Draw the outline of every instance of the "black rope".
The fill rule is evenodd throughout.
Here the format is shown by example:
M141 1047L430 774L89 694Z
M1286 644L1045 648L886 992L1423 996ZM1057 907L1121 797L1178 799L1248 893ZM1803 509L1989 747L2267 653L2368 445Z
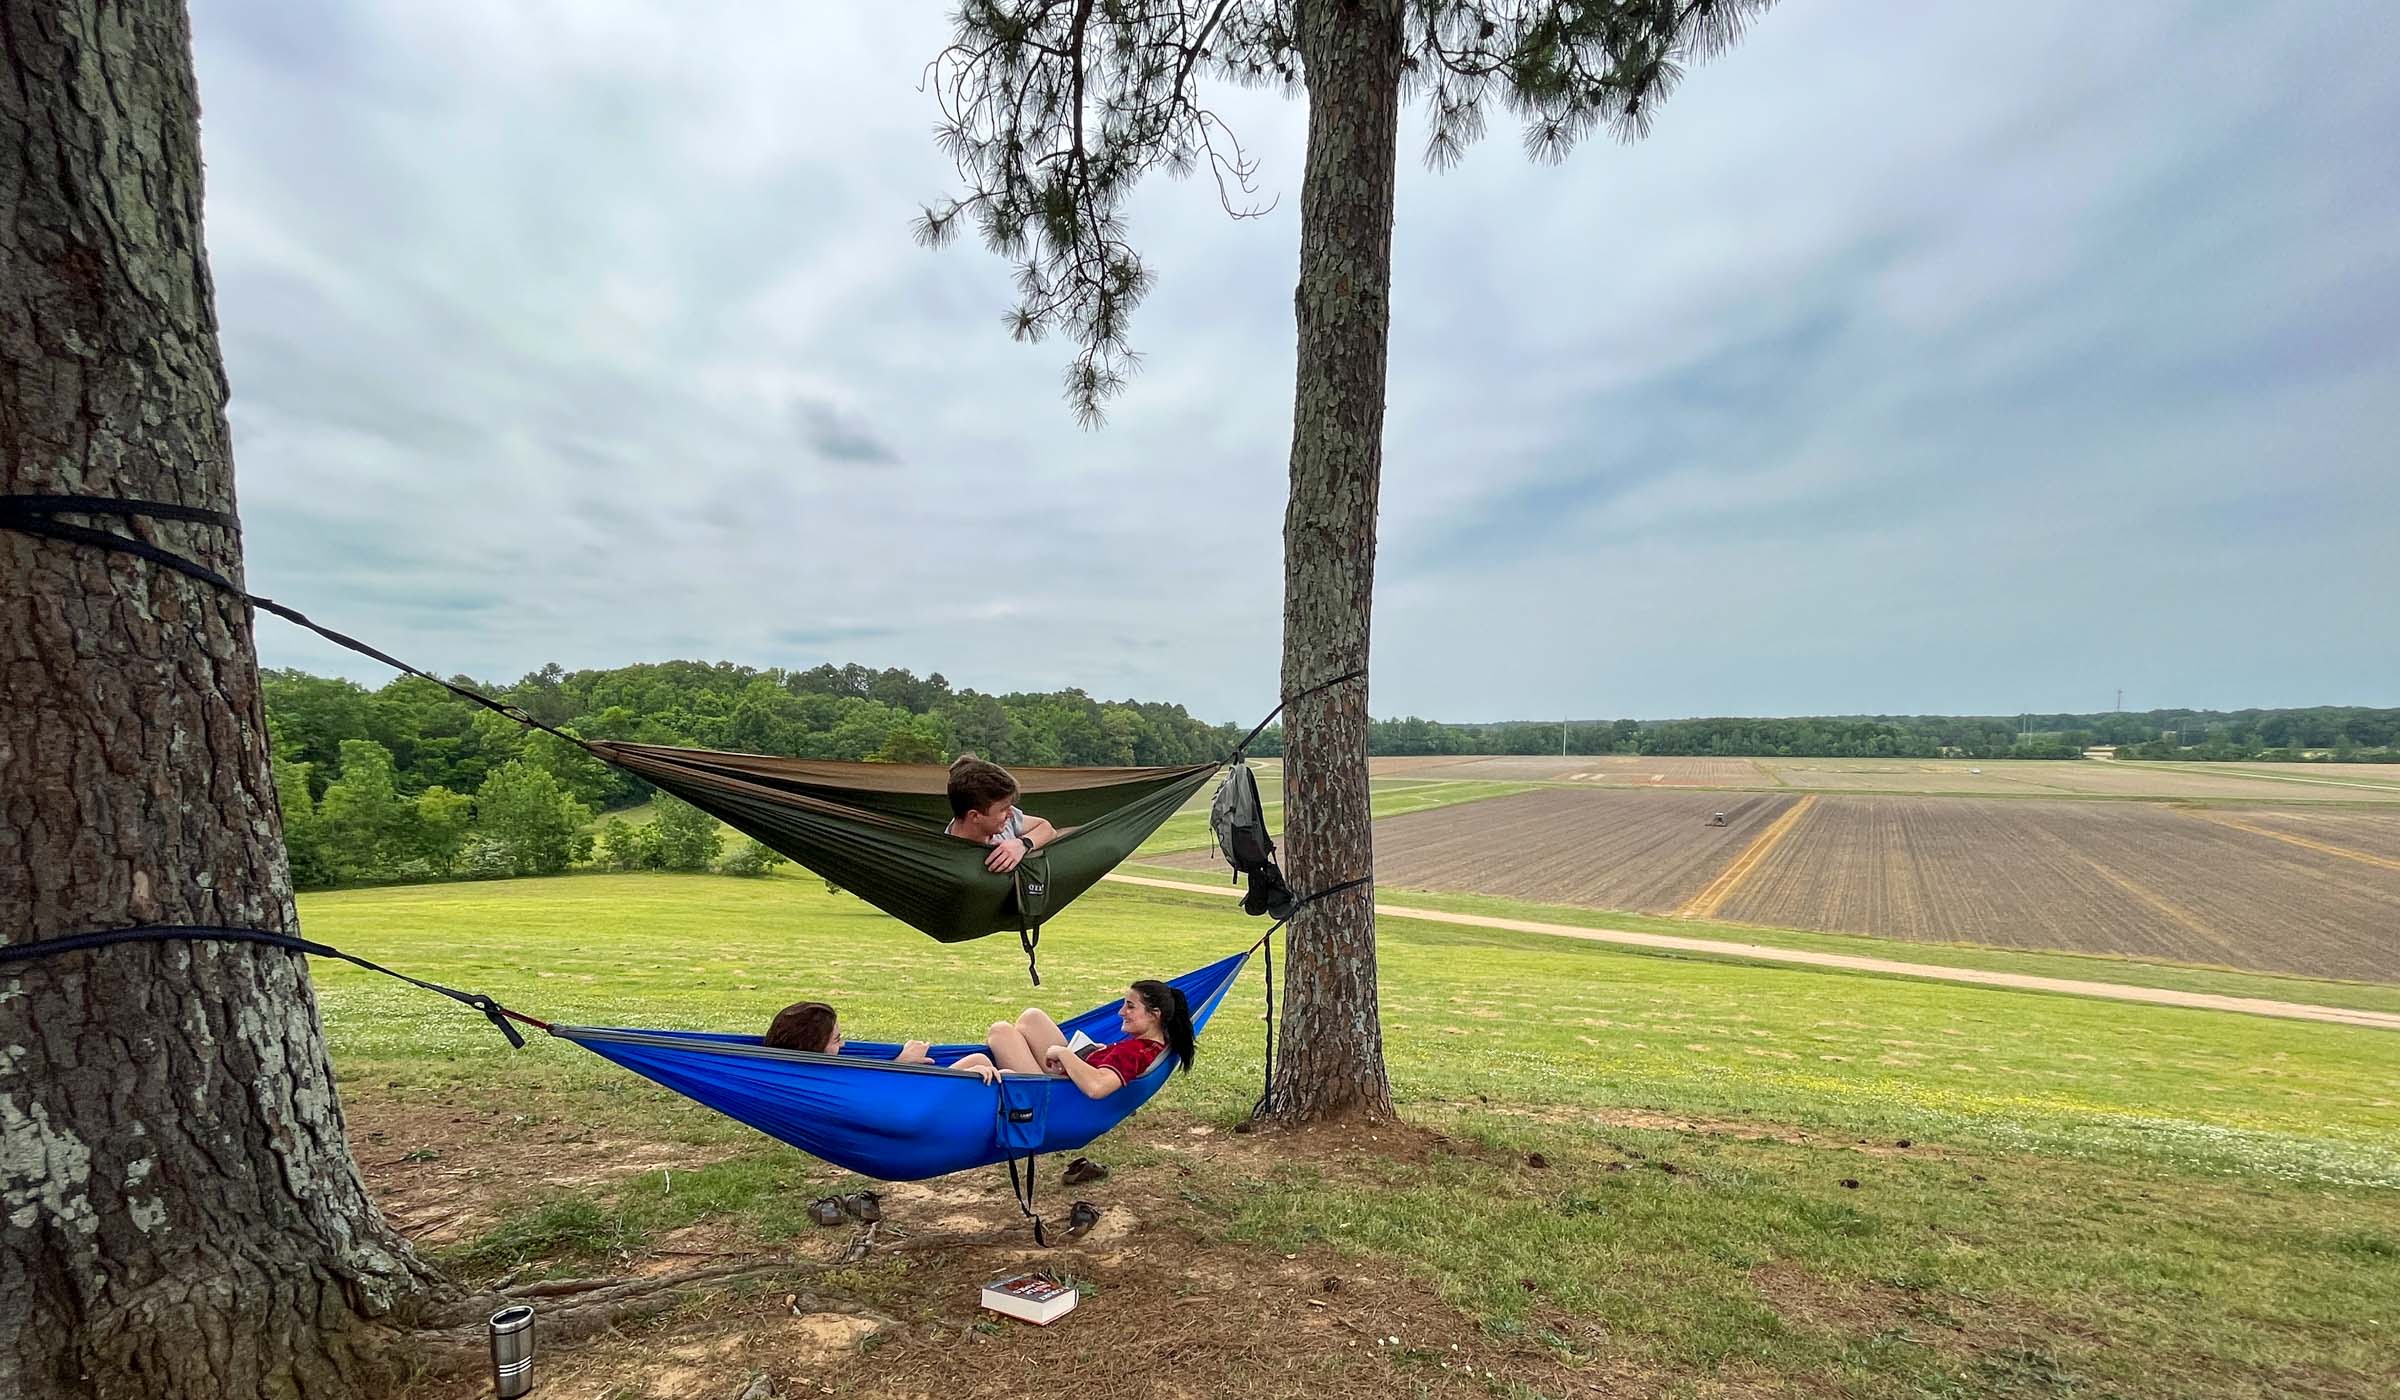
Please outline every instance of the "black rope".
M1265 996L1265 1044L1262 1074L1262 1094L1254 1104L1251 1117L1255 1119L1263 1116L1273 1108L1274 1040L1274 1018L1273 953L1271 943L1262 946Z
M1272 939L1307 904L1371 883L1373 876L1362 876L1338 883L1297 899L1290 913L1279 919L1253 944L1251 951L1263 952L1265 999L1265 1042L1262 1094L1253 1107L1252 1118L1257 1118L1272 1110L1274 1103L1274 1005Z
M458 1001L483 1013L518 1049L526 1044L510 1020L520 1021L547 1030L550 1023L509 1010L485 994L466 992L405 974L352 954L294 935L258 929L206 926L148 925L97 931L0 946L0 965L129 943L151 943L182 940L234 942L268 946L308 955L338 959Z
M36 536L79 543L142 558L236 596L256 608L287 620L347 649L376 660L403 673L430 681L456 696L588 750L586 742L538 719L522 708L437 676L357 639L317 623L300 612L243 589L216 570L138 538L56 520L51 516L61 513L168 519L207 524L239 533L238 521L228 513L170 503L61 495L0 495L0 527Z
M1288 706L1321 691L1346 682L1364 677L1367 673L1366 668L1358 668L1311 686L1286 697L1263 719L1250 732L1218 765L1222 766L1239 759L1259 736Z

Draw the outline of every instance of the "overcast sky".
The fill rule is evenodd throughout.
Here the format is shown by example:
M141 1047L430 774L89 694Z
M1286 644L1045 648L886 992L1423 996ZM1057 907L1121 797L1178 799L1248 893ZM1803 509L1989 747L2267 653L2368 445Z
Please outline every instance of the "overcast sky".
M1403 131L1372 710L1446 718L2071 710L2168 705L2400 704L2400 9L2382 4L1792 2L1682 86L1642 145L1590 144L1560 167L1529 164L1505 116L1458 170L1428 173L1417 119ZM1280 642L1280 537L1292 387L1301 103L1229 91L1221 109L1261 161L1269 217L1229 222L1207 183L1154 178L1129 220L1159 283L1133 325L1147 364L1099 432L1080 431L1058 390L1066 348L1008 339L1008 268L971 240L929 252L908 237L917 207L954 189L919 76L948 31L937 6L193 0L214 268L253 588L435 670L508 680L553 659L575 669L683 657L802 668L826 660L944 672L955 685L1178 700L1210 720L1249 720L1273 703ZM388 672L264 620L262 658L382 684Z

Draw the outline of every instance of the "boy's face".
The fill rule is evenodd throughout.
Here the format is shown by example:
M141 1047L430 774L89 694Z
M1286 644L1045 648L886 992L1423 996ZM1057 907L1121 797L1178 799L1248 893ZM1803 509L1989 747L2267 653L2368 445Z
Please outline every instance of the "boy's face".
M1003 798L983 808L971 810L962 820L963 833L972 839L986 842L1003 829L1014 806L1014 798Z

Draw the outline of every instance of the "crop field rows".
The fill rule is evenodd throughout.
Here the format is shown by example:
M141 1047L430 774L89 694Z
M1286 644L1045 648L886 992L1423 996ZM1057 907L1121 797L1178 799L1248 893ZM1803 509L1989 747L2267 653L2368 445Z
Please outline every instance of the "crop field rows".
M1407 757L1375 759L1373 771L1380 778L1533 782L1636 788L1700 788L2012 796L2041 796L2400 804L2400 766L2368 764L2257 765L2092 761L1573 756Z
M2400 979L2400 860L2381 866L2332 851L2279 841L2221 819L2153 804L1993 803L1935 798L1826 798L1716 911L1727 919L1792 927L1851 930L1909 939L1961 940L2007 947L2063 949L2347 978Z
M1924 941L2117 955L2321 977L2400 981L2400 811L2279 806L2197 808L2158 803L1785 793L1599 790L1546 787L1379 820L1375 837L1378 881L1387 889L1418 889Z

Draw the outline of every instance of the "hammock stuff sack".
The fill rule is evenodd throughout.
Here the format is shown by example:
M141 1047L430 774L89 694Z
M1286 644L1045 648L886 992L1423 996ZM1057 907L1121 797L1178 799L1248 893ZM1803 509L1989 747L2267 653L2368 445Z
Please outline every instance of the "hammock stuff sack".
M946 1068L959 1057L985 1049L980 1043L932 1046L933 1066L895 1064L900 1045L847 1042L838 1056L767 1048L758 1036L553 1025L550 1033L814 1156L865 1176L894 1181L930 1178L1037 1154L1079 1149L1116 1127L1164 1087L1177 1062L1165 1053L1143 1074L1106 1098L1091 1098L1062 1076L1004 1074L996 1091L972 1071ZM1172 979L1190 1003L1195 1034L1202 1030L1249 958L1246 951ZM1123 1038L1114 1000L1060 1024L1070 1040L1077 1031L1105 1044Z
M948 834L947 769L936 765L843 763L615 742L592 742L588 751L711 814L895 918L945 943L970 940L1001 931L1034 929L1120 863L1216 772L1216 762L1168 768L1014 768L1024 810L1048 820L1062 832L1009 875L987 870L988 847Z
M1062 833L1007 875L987 870L988 847L944 832L952 816L947 799L948 769L937 765L838 763L662 746L600 742L586 745L595 755L719 818L871 905L942 942L954 942L1038 926L1121 862L1204 784L1219 766L1214 762L1177 767L1013 768L1024 810L1048 820Z

